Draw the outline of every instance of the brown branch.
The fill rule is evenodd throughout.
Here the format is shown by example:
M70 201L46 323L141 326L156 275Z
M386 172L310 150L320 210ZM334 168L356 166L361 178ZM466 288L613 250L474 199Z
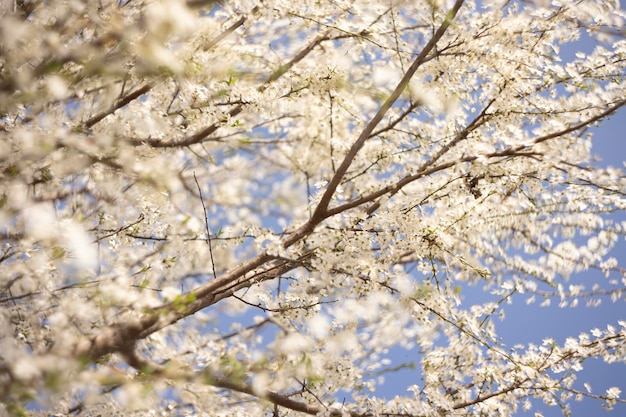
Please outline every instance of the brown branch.
M314 224L321 222L324 218L331 199L357 154L369 138L371 134L406 88L410 80L444 34L465 0L457 0L452 8L446 16L443 22L433 36L413 62L394 90L382 105L374 117L370 120L348 152L330 181L321 199L311 217L310 222Z
M113 230L101 230L96 227L89 230L91 232L105 232L106 234L102 236L97 237L94 241L94 243L99 242L109 237L114 236L124 231L132 228L136 225L140 223L145 219L143 214L140 214L138 218L134 221L126 225ZM131 234L126 234L129 235Z
M601 119L612 114L620 108L626 105L626 99L622 99L606 110L591 118L565 129L545 135L535 139L533 143L540 143L553 138L560 137L565 135L587 127L592 124Z
M258 399L268 401L276 406L285 408L310 415L316 415L326 411L328 416L337 417L344 416L346 412L353 417L372 417L375 415L369 412L362 413L337 409L330 410L326 407L319 407L308 404L303 401L299 401L292 399L290 394L283 394L272 391L259 392L254 389L251 384L226 376L217 375L207 369L199 372L190 372L180 368L172 369L154 363L145 358L141 357L133 348L129 348L121 352L127 364L147 375L160 376L191 381L201 381L209 385L248 395ZM384 416L402 416L411 417L411 414L383 413L377 415Z
M253 284L262 282L277 278L298 267L302 266L304 262L314 255L314 250L309 250L297 259L278 259L271 257L269 258L278 261L260 271L248 275L247 273L236 277L232 279L225 279L221 277L191 292L191 294L196 295L196 300L189 304L188 308L184 311L180 312L181 319L211 305L221 300L229 297L239 290L252 286ZM221 281L217 285L212 285L215 281ZM208 291L209 286L212 290Z
M207 51L212 48L229 35L233 33L237 29L244 24L248 17L242 16L240 19L227 28L220 34L205 45L202 49L205 51ZM257 7L254 8L257 9Z
M257 272L253 271L276 258L267 254L261 254L244 264L186 294L192 300L186 304L174 303L169 303L147 312L136 320L117 323L111 326L101 329L97 334L82 338L75 342L70 354L75 357L84 357L96 360L104 355L121 351L128 348L129 344L146 337L225 298L229 297L237 291L257 283L276 278L301 265L303 260L312 255L313 251L309 251L298 260L282 260Z
M382 120L391 107L400 96L407 86L410 80L419 67L427 60L429 54L444 34L458 11L465 0L457 0L452 8L448 13L444 21L424 48L416 58L394 90L363 130L344 158L341 164L335 172L326 189L309 220L286 239L282 242L285 248L289 247L312 232L317 225L326 218L330 216L328 212L328 208L331 199L357 154L369 138L376 127Z
M117 100L112 104L110 108L92 117L82 124L85 128L90 128L102 120L109 115L113 114L117 110L150 91L153 85L150 84L146 84L141 87L133 92Z
M394 120L393 120L386 126L375 131L370 134L370 138L376 137L385 132L394 129L394 127L408 116L411 112L423 104L420 100L410 104L408 108Z
M523 388L522 385L532 380L530 376L515 382L508 386L495 391L478 396L472 400L470 400L453 405L454 410L465 408L485 401L491 398L498 396ZM580 354L575 350L568 350L552 361L549 361L552 351L546 357L542 365L535 370L539 373L544 372L550 368L563 362L577 359L579 360L594 356L594 352L590 352L585 355ZM621 346L626 336L619 332L618 334L606 336L604 338L595 340L581 346L588 349L601 347L609 342L615 342L616 347ZM542 387L529 387L527 388L540 389Z
M209 379L209 383L214 386L250 395L257 398L262 398L271 402L281 407L311 415L316 415L323 411L321 408L310 405L303 402L294 400L285 395L280 394L272 391L268 391L261 395L255 392L250 384L240 382L236 382L226 377L214 377ZM341 412L338 411L329 415L333 416L342 416Z
M333 216L342 212L362 205L366 203L371 202L389 193L393 194L397 193L400 189L412 182L424 177L453 166L459 163L475 161L479 156L465 156L453 162L444 163L431 168L425 171L421 171L425 168L431 165L435 157L431 158L428 162L420 167L420 171L413 175L404 177L394 184L385 187L375 192L352 201L330 209L325 214L325 218ZM575 125L566 129L548 134L537 138L532 142L535 144L559 137L585 128L601 119L610 115L622 107L626 105L626 99L623 99L601 113ZM512 156L533 157L540 154L532 151L532 146L520 145L485 155L484 156L488 158L497 157L508 157ZM477 127L483 123L478 122L479 118L475 118L476 124L473 122L462 133L465 137L469 133L468 128L471 126ZM379 206L375 204L367 210L370 212L375 211ZM436 156L441 155L449 149L445 147L440 150ZM458 137L452 142L458 142Z

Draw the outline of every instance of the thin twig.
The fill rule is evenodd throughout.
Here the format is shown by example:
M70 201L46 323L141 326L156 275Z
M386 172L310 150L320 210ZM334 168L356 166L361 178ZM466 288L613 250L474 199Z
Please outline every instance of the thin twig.
M209 247L209 252L212 266L212 270L214 279L216 278L216 274L214 258L213 254L211 238L208 220L207 210L205 205L201 188L196 176L195 172L194 170L193 174L199 193L199 195L202 205L204 213L206 234L206 241Z

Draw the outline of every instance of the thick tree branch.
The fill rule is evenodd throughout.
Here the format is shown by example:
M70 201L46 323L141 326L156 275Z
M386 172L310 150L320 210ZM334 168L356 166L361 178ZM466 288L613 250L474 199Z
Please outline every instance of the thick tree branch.
M346 173L356 156L367 140L371 137L372 133L376 127L381 121L406 88L410 80L417 70L427 59L429 54L444 34L459 10L463 3L463 0L457 0L452 8L448 13L444 21L424 48L413 62L405 74L392 93L382 105L374 117L370 120L348 152L330 180L322 197L315 209L310 219L303 225L283 241L283 246L286 248L301 240L302 238L311 233L318 224L329 216L327 212L331 199Z
M392 93L382 105L374 117L368 123L361 133L344 158L342 162L328 184L325 191L312 216L310 222L314 224L321 222L325 216L327 209L334 194L341 181L358 153L361 149L376 127L382 120L392 106L404 91L408 85L410 80L418 69L424 62L435 46L443 36L461 7L464 1L462 0L457 0L452 8L446 16L443 22L433 36L413 62Z

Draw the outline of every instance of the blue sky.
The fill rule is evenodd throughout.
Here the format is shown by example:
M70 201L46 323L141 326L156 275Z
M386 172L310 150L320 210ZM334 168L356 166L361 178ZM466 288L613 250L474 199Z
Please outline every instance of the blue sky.
M617 320L626 320L626 305L623 297L615 303L605 297L599 307L586 307L583 299L577 308L558 308L558 299L549 307L540 307L538 303L526 305L525 300L529 295L516 294L513 299L513 303L505 308L506 318L501 322L496 319L496 328L504 344L509 347L519 344L527 345L531 343L541 345L544 338L551 338L562 345L567 337L576 337L582 332L589 332L595 328L606 329L607 324L617 325ZM596 165L604 167L610 166L623 168L626 161L626 109L622 108L619 112L592 129L594 135L592 153L599 158ZM607 364L600 360L591 359L585 362L575 386L582 389L584 383L589 383L594 394L603 394L608 387L617 386L622 390L622 399L626 394L626 363ZM572 416L626 416L626 404L617 404L611 412L607 413L602 407L602 400L585 399L581 402L570 402ZM377 396L392 398L396 395L405 395L404 387L415 383L419 384L419 370L405 370L389 376L386 382L393 379L394 383L389 383L376 392ZM562 51L565 59L571 58L579 49L589 53L596 44L584 33L580 41L572 45L565 46ZM534 417L535 412L541 412L544 417L561 416L562 412L559 407L548 407L539 402L533 402L533 409L526 412L519 411L517 415L521 417ZM598 271L590 271L572 276L572 282L587 283L587 289L595 282L606 283L607 279ZM463 289L464 301L468 304L488 299L495 300L484 293L480 285ZM610 255L618 259L620 266L626 265L626 241L621 239ZM399 363L420 358L412 358L410 353L400 349L392 351L394 363ZM626 220L626 213L621 213L613 219ZM613 274L611 278L618 279L622 278Z
M498 333L504 345L511 347L517 344L530 344L541 345L544 338L552 338L561 346L567 337L576 337L582 332L588 333L595 328L606 329L607 324L617 325L617 320L626 320L626 306L623 298L615 303L605 297L599 307L586 307L583 299L577 308L558 308L558 300L554 300L551 307L540 307L538 302L527 306L525 301L528 295L515 294L511 305L505 306L506 318L502 321L495 319ZM593 153L599 157L598 165L620 167L626 160L626 108L594 129L594 142ZM622 391L622 398L626 393L626 364L622 363L607 364L600 360L591 359L585 362L574 387L583 389L583 383L590 383L594 394L603 394L609 387L618 386ZM390 399L397 395L406 395L405 388L412 384L421 384L419 369L401 371L387 376L385 383L374 395ZM602 407L602 401L584 398L583 402L570 402L573 417L585 416L626 416L626 404L617 404L612 412L607 413ZM534 417L535 412L541 412L544 417L561 416L563 412L557 407L549 407L534 401L532 409L526 412L519 411L517 417ZM476 287L463 288L464 303L469 304L486 300L498 300L484 293L479 283ZM593 282L606 283L607 279L599 271L589 271L571 276L571 282L587 283L587 288L591 287ZM419 361L414 352L408 352L400 348L391 351L392 366L409 361ZM626 263L626 241L621 239L610 255L617 258L622 266ZM621 212L619 219L626 219L625 215ZM611 278L621 278L613 274Z
M623 298L615 303L605 298L600 306L587 308L583 303L576 308L560 308L556 305L546 308L535 304L528 306L520 300L507 308L507 319L498 326L501 335L507 344L524 343L540 344L543 338L550 337L561 343L569 336L575 336L581 332L588 332L594 328L605 329L607 324L617 325L617 320L626 320L626 306ZM626 160L626 108L622 110L594 130L593 153L601 158L598 165L621 167ZM623 397L626 393L626 363L616 363L608 365L596 360L592 360L585 363L577 385L588 382L594 391L600 393L613 385L621 388ZM604 414L600 401L586 400L580 403L572 403L572 416L596 416ZM622 238L610 254L623 266L626 261L626 241ZM590 271L571 278L584 282L607 281L598 271ZM554 407L550 408L540 407L545 417L561 415L560 410ZM626 415L626 404L618 404L610 415ZM626 216L622 212L618 218L625 220ZM532 416L534 412L518 414ZM613 274L612 278L619 278Z
M550 337L562 344L566 337L572 337L595 328L605 329L607 324L617 325L617 320L626 320L626 306L623 298L614 303L606 297L599 307L585 307L583 301L577 308L558 308L558 302L549 307L541 307L537 304L526 305L524 301L525 295L518 295L512 305L506 307L506 319L496 326L505 343L510 346L519 343L526 344L530 343L541 344L543 339ZM624 168L626 160L626 109L622 108L619 112L592 129L594 135L592 153L599 158L597 165L605 167L611 166ZM611 386L621 387L623 397L626 393L626 364L620 363L606 364L599 360L590 360L585 363L576 385L581 388L583 383L588 382L595 393L602 393ZM601 402L596 400L586 400L571 403L572 416L598 416L607 413L601 407ZM583 282L607 282L599 271L589 271L572 277L572 280ZM525 413L519 412L518 416L534 416L534 411L541 411L545 417L562 415L559 407L547 407L537 404L539 408ZM622 267L626 262L626 241L622 238L610 254L617 259ZM564 52L573 54L577 49L590 50L595 44L585 35L580 42L567 48ZM626 404L617 404L612 412L606 415L626 415ZM626 220L625 212L614 218ZM620 278L613 274L610 278Z
M623 298L613 304L610 299L604 299L599 307L586 308L583 304L576 308L559 308L555 305L548 308L543 308L536 305L527 306L522 303L516 303L508 308L506 320L498 327L503 338L511 343L541 343L542 338L551 337L561 343L569 336L574 336L581 332L588 332L595 327L605 329L607 324L617 325L617 320L626 320L626 308ZM600 158L599 165L606 166L623 167L626 160L626 108L607 120L598 128L594 129L593 153ZM598 360L590 360L584 364L584 369L579 378L579 383L589 382L594 392L601 393L612 385L621 388L623 397L626 393L626 364L622 363L606 364ZM572 403L572 416L595 416L604 414L599 401L588 400L581 403ZM626 261L626 241L622 238L610 254L623 266ZM606 279L597 271L590 271L571 278L583 282L602 281ZM550 408L540 407L545 417L561 415L560 410L554 407ZM626 404L618 404L610 415L626 415ZM626 219L625 213L620 213L619 219ZM519 415L533 416L533 412Z

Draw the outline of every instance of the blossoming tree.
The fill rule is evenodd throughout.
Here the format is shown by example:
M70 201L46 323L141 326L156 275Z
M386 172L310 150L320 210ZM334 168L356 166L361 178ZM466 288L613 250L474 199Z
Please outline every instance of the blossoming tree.
M608 252L625 233L626 177L622 168L600 168L593 162L591 129L626 105L624 14L616 0L547 1L487 0L187 1L14 1L0 4L0 395L3 413L53 415L194 415L507 416L542 403L559 406L567 415L572 400L599 401L609 408L623 400L618 386L598 393L575 379L587 358L613 363L626 361L626 322L614 322L558 342L509 346L498 337L499 319L510 303L624 302L625 272ZM569 276L600 269L608 279L571 285ZM595 47L575 55L560 49L583 38ZM414 364L410 377L394 382L394 370ZM376 388L397 386L396 396L376 396ZM398 365L390 356L402 348L410 360ZM469 287L486 292L480 301L466 295Z

